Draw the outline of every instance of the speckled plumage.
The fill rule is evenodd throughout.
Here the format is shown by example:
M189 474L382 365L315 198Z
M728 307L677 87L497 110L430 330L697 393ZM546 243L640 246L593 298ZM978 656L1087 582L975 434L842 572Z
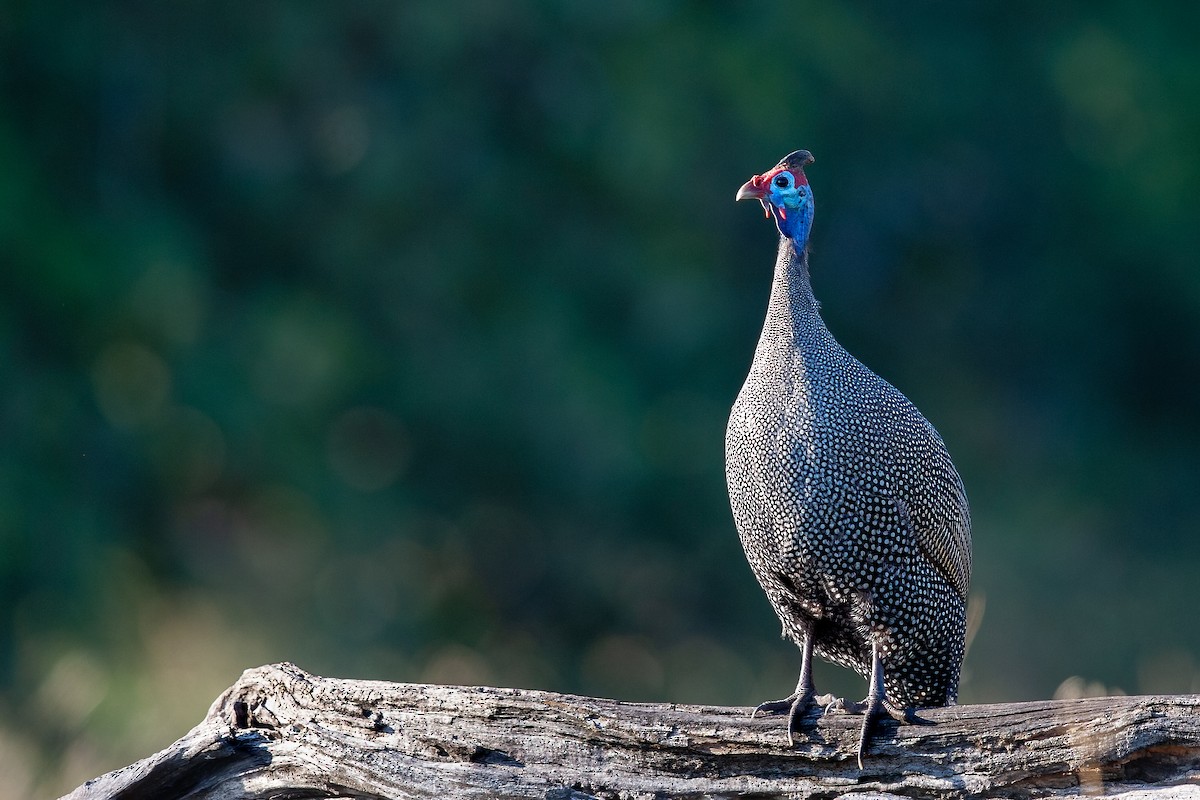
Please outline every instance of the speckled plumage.
M879 695L864 724L864 748L871 715L886 706L912 708L955 703L964 648L966 600L971 570L970 520L963 485L936 430L900 392L864 366L837 343L822 321L809 279L807 241L814 203L802 171L812 156L800 150L742 187L738 199L758 198L780 227L781 238L765 323L748 376L732 408L726 435L726 472L732 510L749 564L781 621L784 634L802 648L872 679L874 656L882 685L873 680L869 700ZM806 651L800 684L790 698L760 707L773 712L791 707L792 718L813 700L809 655ZM783 172L790 172L796 185L783 186Z

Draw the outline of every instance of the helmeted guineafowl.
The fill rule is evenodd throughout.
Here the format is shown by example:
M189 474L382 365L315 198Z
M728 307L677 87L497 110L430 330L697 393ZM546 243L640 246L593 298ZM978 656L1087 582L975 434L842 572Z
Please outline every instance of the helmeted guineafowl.
M857 671L869 680L869 695L863 703L842 704L850 711L865 713L857 756L861 767L871 725L883 713L910 721L912 708L949 705L956 701L966 626L966 602L971 572L970 516L962 482L937 431L899 391L869 370L838 344L823 322L810 283L807 245L814 212L813 196L803 170L814 158L801 149L741 186L735 198L760 200L768 217L773 215L781 236L766 318L749 374L733 406L726 434L726 475L733 514L749 564L782 623L784 635L800 647L803 659L797 688L788 698L761 704L755 712L788 713L788 742L797 719L812 703L833 704L832 698L814 696L811 654Z

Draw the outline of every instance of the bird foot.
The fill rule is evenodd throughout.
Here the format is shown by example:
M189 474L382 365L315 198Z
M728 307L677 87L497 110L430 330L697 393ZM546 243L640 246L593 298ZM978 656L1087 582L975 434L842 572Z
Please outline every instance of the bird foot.
M883 693L872 691L868 697L862 703L854 704L855 708L850 713L860 713L865 715L861 729L859 746L857 752L858 768L863 771L863 761L870 731L873 723L885 714L896 719L896 711L901 713L898 721L902 721L904 714L904 709L898 709L891 703L887 699Z
M834 697L826 696L830 698L827 703L823 703L826 714L872 714L877 718L883 715L891 717L897 722L909 724L934 724L934 722L918 716L916 709L905 708L894 703L886 697L878 699L877 708L871 709L871 697L864 699L862 703L857 703L842 697ZM817 698L817 702L821 703L821 698Z
M918 717L914 708L900 706L890 701L885 695L873 693L861 702L850 702L840 701L840 710L850 714L864 715L857 755L859 770L863 769L863 759L868 742L870 731L874 723L886 716L902 724L923 725L934 725L933 721Z
M759 704L752 714L752 719L760 713L767 714L787 714L787 733L789 746L795 746L793 733L797 722L810 707L814 705L826 706L833 699L831 695L816 696L811 688L804 691L798 691L781 700L769 701Z

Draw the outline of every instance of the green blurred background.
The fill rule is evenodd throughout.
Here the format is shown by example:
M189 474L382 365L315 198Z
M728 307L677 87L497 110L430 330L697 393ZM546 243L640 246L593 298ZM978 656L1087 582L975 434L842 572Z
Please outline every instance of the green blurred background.
M975 520L974 610L984 614L964 667L963 702L1008 701L1097 692L1198 691L1200 639L1191 583L1200 565L1200 223L1200 15L1193 4L1096 3L695 3L662 0L600 3L7 3L0 11L0 414L0 796L49 795L162 748L189 729L242 669L285 658L327 676L513 685L646 700L749 705L790 691L799 662L742 559L723 484L723 427L760 330L776 236L757 208L732 202L739 183L799 146L815 152L814 282L830 327L848 348L911 397L942 432L966 482ZM821 686L854 696L865 690L855 675L822 667Z

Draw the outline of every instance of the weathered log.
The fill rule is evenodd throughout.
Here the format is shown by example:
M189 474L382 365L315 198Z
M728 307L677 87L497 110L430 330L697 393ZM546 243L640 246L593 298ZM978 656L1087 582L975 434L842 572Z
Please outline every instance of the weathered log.
M953 707L920 712L933 726L903 725L885 719L873 735L863 771L854 760L860 719L844 714L806 716L792 748L787 746L780 717L751 719L749 709L622 702L533 690L405 684L320 678L285 663L249 670L215 701L205 719L182 739L154 756L86 783L67 796L70 800L204 798L526 798L569 800L604 798L988 797L1025 798L1104 794L1127 798L1200 798L1200 696L1118 697Z

